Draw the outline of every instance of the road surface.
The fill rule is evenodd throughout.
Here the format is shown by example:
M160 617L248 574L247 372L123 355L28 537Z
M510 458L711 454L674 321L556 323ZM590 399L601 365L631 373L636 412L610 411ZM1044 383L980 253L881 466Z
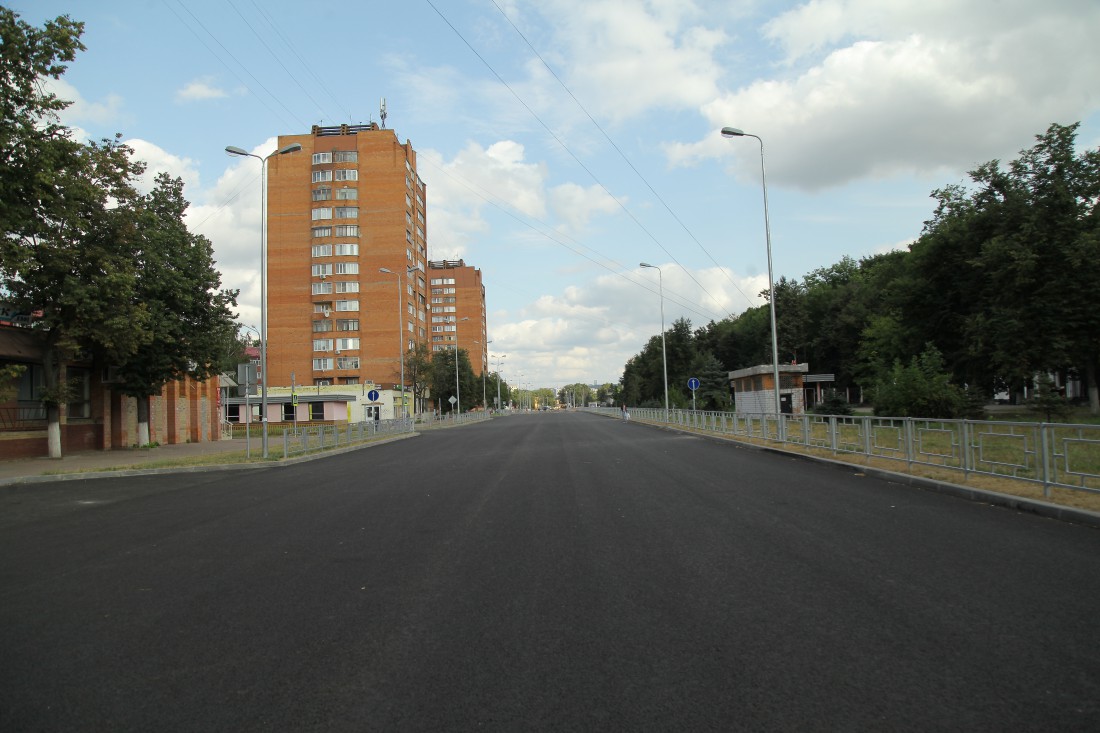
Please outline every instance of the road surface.
M777 730L1097 730L1100 725L1100 531L908 488L814 462L586 414L537 413L513 416L301 464L273 469L63 482L0 488L0 731Z

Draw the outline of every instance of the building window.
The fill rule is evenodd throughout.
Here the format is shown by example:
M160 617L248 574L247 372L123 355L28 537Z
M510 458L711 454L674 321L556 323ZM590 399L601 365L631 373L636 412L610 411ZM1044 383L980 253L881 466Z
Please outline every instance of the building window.
M355 385L359 384L359 377L345 377L344 380L344 384L349 385Z
M296 409L292 401L283 403L283 421L290 422L294 421L296 418L295 409Z
M413 242L413 238L411 233L407 229L406 234L406 239L408 243L412 244Z
M312 154L312 164L315 165L332 163L332 152L320 152Z
M335 236L340 237L359 237L359 225L339 225L335 227Z
M329 332L333 330L332 320L316 320L312 322L312 332L318 333Z
M358 188L344 187L336 190L336 200L358 200Z
M338 350L358 350L360 347L360 339L352 337L353 338L339 338L335 340L335 345Z
M352 163L357 162L357 151L335 151L334 154L333 161L337 163Z
M332 189L327 187L320 187L322 188L313 189L311 194L313 201L324 201L332 199Z
M359 207L337 207L335 210L335 218L340 219L357 218L359 214Z
M333 284L330 282L313 282L311 285L313 295L324 294L331 294L333 291Z
M328 226L311 227L311 234L313 238L322 238L332 236L332 227Z
M359 357L338 357L336 360L336 368L339 370L358 370L360 367L360 361Z
M359 331L359 319L336 319L336 331Z
M324 403L320 402L311 402L309 405L310 421L319 421L325 419L324 410ZM326 386L329 382L325 382Z
M312 208L312 218L314 221L321 220L332 219L332 208L328 207Z
M359 300L343 300L335 302L335 310L339 312L354 311L359 311Z
M430 281L432 285L440 285L455 284L455 278L434 278Z
M332 244L324 244L322 245L313 245L311 248L312 257L325 257L332 256Z
M316 313L321 313L327 317L332 309L332 301L328 302L320 302L314 303L313 312Z
M354 181L358 180L358 171L355 169L337 169L335 172L335 181ZM330 176L332 173L330 170ZM325 180L331 180L330 178Z
M324 264L311 264L311 273L313 277L328 276L333 274L333 265L329 263Z
M359 244L336 244L335 247L335 255L340 256L357 256L359 252Z
M333 339L313 339L313 351L331 351L333 347Z
M342 275L359 274L359 263L349 263L343 262L335 264L335 273Z
M314 183L329 182L333 180L333 172L330 170L317 170L312 172L312 182Z
M341 281L335 283L335 293L348 293L359 292L359 283L356 281Z

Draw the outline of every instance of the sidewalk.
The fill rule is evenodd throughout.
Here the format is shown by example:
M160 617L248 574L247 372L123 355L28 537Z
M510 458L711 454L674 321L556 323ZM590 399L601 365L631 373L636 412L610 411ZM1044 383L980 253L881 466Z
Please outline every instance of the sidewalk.
M121 449L109 451L86 451L69 454L57 459L42 457L8 460L0 460L0 485L16 483L28 478L44 476L57 477L66 474L94 473L114 469L120 470L150 466L168 461L185 461L189 458L222 454L244 454L246 450L246 439L239 439L165 445L147 449ZM262 454L261 439L254 436L251 440L251 452L254 459ZM234 464L240 462L236 455L227 459L226 463ZM282 443L280 439L277 452L282 455ZM269 453L275 449L269 440Z

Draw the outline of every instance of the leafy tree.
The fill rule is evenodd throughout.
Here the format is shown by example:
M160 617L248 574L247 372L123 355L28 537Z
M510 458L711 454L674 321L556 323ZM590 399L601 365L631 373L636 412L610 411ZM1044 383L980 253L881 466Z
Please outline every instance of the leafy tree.
M442 411L468 410L479 403L481 392L480 378L475 378L467 352L463 349L456 350L448 349L433 353L431 371L432 377L431 394L442 406ZM455 362L458 358L458 379L460 392L457 396L455 380L456 370ZM450 406L449 398L455 395L460 402Z
M130 159L131 150L115 141L82 145L57 121L57 112L69 104L41 90L41 77L58 78L81 45L78 39L83 26L62 17L39 30L30 27L5 8L0 8L2 76L0 83L0 106L5 112L0 128L0 221L4 228L0 242L0 294L20 311L42 313L31 325L43 336L44 403L47 411L49 456L60 457L60 407L67 399L67 390L60 377L60 363L73 356L86 353L112 364L123 363L145 339L149 312L135 299L137 271L128 246L134 239L136 192L131 183L144 167Z
M411 387L416 402L421 406L419 410L423 410L423 401L432 387L434 376L434 363L429 346L423 343L417 343L414 348L406 351L404 355L404 367L406 383Z
M874 389L873 402L875 414L893 417L956 418L962 409L963 399L959 389L950 382L950 375L945 371L943 357L935 346L928 344L924 352L918 357L913 357L908 366L897 361L890 372L881 379Z
M1050 375L1042 372L1036 379L1036 387L1032 395L1027 401L1028 408L1032 411L1043 416L1045 422L1065 421L1071 413L1071 406L1063 394L1059 391Z
M167 382L190 376L202 380L219 373L226 350L237 329L232 309L236 304L236 291L220 290L221 278L214 265L212 245L205 237L188 232L183 217L189 203L183 198L183 180L162 173L157 177L155 189L140 201L133 255L139 270L135 299L147 313L147 337L120 367L120 392L136 398L138 409L138 442L143 445L149 442L149 397L160 393Z

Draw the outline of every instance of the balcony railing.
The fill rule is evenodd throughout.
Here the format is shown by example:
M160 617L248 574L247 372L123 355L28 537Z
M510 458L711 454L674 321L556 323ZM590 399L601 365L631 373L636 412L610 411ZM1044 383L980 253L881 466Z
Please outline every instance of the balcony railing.
M13 431L39 429L45 427L46 417L46 409L44 405L35 405L31 406L8 406L0 407L0 430Z

